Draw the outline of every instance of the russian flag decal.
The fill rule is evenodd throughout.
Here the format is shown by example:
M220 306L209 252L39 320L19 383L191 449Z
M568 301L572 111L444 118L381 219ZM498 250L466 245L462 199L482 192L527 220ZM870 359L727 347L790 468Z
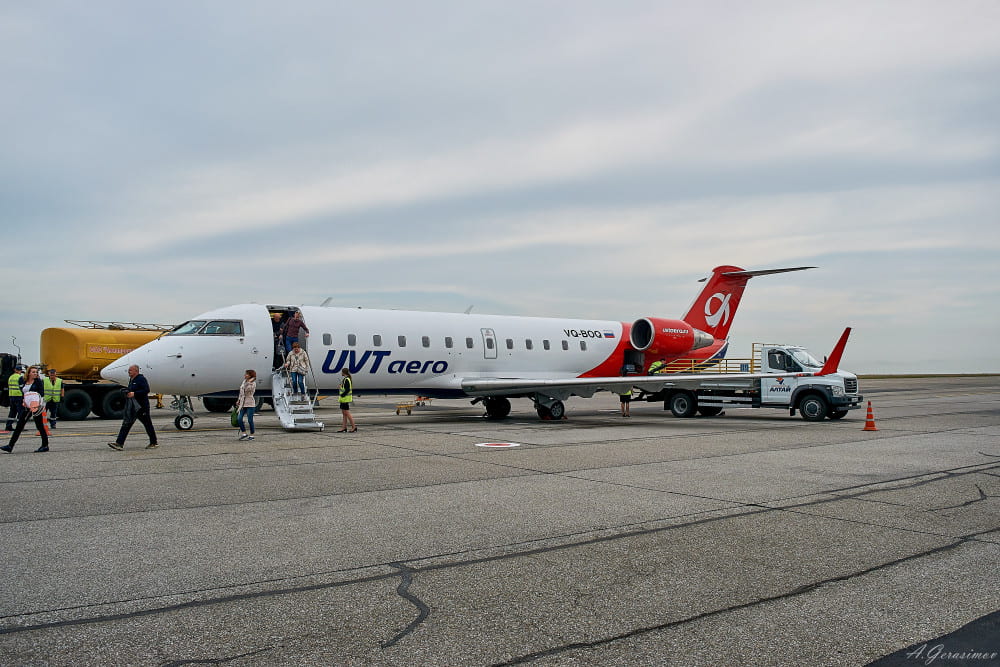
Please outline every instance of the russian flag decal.
M605 330L604 333L604 337L607 338L615 338L615 336L613 332L609 330Z

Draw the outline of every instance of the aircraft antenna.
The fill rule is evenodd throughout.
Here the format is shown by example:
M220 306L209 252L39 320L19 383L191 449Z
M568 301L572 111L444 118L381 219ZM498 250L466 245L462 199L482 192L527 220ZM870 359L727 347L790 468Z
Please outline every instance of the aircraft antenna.
M473 310L474 304L472 304L463 312L466 314L471 314L472 310Z

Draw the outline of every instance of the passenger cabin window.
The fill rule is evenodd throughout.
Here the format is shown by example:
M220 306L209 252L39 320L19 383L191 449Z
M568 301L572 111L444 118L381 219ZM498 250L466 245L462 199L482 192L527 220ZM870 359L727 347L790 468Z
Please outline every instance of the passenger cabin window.
M514 342L513 340L508 338L507 340L506 338L506 348L511 351L514 347Z
M445 337L445 347L449 349L453 348L453 338L451 337Z
M423 348L429 348L430 346L430 338L427 336L422 336L421 340Z
M566 351L570 350L569 349L569 346L568 341L564 340L562 342L562 349Z
M525 346L527 350L532 350L533 348L533 341L530 339L526 339L525 342Z
M241 321L234 321L225 320L221 321L209 321L199 333L199 335L234 335L238 336L243 334L243 327Z
M580 343L580 347L581 351L585 351L587 350L587 346L586 341L581 340Z
M353 334L349 334L347 339L348 341L348 345L354 347L352 346L356 346L357 339L356 335L352 333Z
M467 337L466 340L466 345L468 349L473 349L474 345L474 341L472 337Z
M406 347L406 337L401 335L397 337L399 347Z
M323 344L326 346L331 346L332 344L332 335L328 333L324 333L323 336Z
M376 347L380 347L382 344L382 337L383 336L377 334L373 335L373 345Z
M203 320L201 321L189 321L177 326L166 335L195 335L207 322Z
M543 349L547 351L548 350L550 350L550 341L546 339L543 339Z
M491 338L486 338L485 341L487 349L491 350L495 348L495 343L493 339Z

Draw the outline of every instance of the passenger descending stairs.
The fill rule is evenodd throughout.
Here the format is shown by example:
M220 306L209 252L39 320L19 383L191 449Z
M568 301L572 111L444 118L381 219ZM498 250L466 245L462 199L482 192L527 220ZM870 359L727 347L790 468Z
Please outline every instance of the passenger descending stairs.
M318 392L307 393L304 398L293 399L290 390L290 379L288 373L283 370L277 370L272 373L272 394L274 410L278 416L283 428L290 431L321 431L325 428L322 422L317 421L313 410L315 399Z

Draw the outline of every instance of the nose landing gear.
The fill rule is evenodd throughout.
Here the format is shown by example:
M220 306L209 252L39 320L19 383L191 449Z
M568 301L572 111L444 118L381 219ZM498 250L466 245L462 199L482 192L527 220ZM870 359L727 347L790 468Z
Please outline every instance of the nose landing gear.
M194 414L192 401L190 396L174 396L170 404L170 408L180 412L174 421L175 428L179 430L190 430L194 424Z

